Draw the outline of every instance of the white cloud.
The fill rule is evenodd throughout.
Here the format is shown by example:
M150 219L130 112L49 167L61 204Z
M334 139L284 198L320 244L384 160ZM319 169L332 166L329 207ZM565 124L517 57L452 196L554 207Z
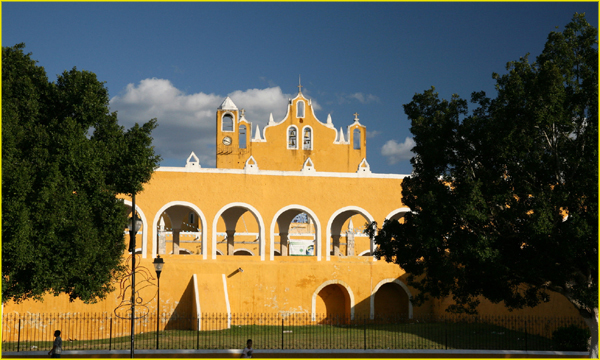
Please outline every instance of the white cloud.
M370 94L364 94L359 92L352 94L337 94L339 104L351 103L352 102L357 101L364 104L375 102L379 104L380 100L377 96Z
M403 143L398 143L394 140L390 140L383 145L381 150L381 154L385 157L387 157L387 160L390 165L397 163L401 161L410 159L413 155L411 149L416 145L413 139L407 136Z
M383 132L376 130L372 130L374 131L367 131L366 136L368 138L373 138L381 134Z
M135 122L142 123L157 117L159 126L153 133L155 150L165 159L181 159L180 166L183 166L190 152L194 151L203 166L215 166L215 152L216 110L227 95L208 94L201 92L193 94L187 94L175 87L169 80L152 78L143 80L138 84L128 84L121 95L113 97L110 101L110 106L113 111L118 111L119 122L129 129ZM245 118L253 124L253 132L258 124L264 128L272 111L275 121L281 120L285 115L289 94L283 94L279 87L270 87L263 89L238 90L228 94L239 109L246 108Z
M379 102L379 98L378 97L371 94L369 94L365 95L359 92L350 95L347 97L356 99L363 104L373 102Z

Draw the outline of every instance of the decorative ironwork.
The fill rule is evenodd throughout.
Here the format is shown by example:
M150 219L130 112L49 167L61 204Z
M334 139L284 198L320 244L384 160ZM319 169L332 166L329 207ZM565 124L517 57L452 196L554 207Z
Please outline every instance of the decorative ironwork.
M140 266L140 254L136 255L130 255L127 259L127 263L131 262L131 256L136 256L136 265L134 270L131 269L121 277L118 280L120 284L120 289L118 297L121 303L113 310L116 316L123 319L131 319L132 304L131 302L134 298L136 311L133 318L138 319L146 317L150 311L148 304L152 302L156 297L158 287L152 281L157 279L152 276L152 272L144 266ZM131 278L135 271L135 294L133 298L131 292L132 288ZM144 301L144 296L147 300ZM148 296L152 294L150 298Z

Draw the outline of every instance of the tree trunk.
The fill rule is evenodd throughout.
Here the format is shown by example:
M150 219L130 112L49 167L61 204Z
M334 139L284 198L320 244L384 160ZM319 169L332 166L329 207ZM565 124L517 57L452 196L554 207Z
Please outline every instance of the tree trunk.
M588 326L591 334L591 342L589 348L589 352L590 358L598 358L598 309L597 307L593 309L593 313L589 314L590 317L584 316L584 320Z

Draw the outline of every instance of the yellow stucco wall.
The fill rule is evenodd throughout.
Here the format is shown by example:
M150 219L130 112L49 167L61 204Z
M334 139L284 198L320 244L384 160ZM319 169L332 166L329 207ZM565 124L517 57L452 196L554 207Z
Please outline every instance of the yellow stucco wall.
M226 133L217 125L217 169L204 169L190 161L184 168L159 168L143 191L136 196L136 208L144 223L136 238L136 248L140 249L140 273L146 274L151 284L155 284L152 260L159 252L165 263L161 278L159 312L191 315L198 313L307 314L329 312L353 316L378 316L393 313L409 314L409 295L416 295L415 290L406 286L406 273L396 265L374 260L369 254L372 246L368 237L355 233L354 256L348 256L347 234L348 228L359 229L372 220L382 223L387 217L402 220L402 214L408 211L401 199L402 175L371 174L367 163L363 163L363 171L357 171L366 154L366 129L357 121L347 128L350 135L356 129L361 129L361 149L354 149L352 137L347 143L335 143L337 134L332 125L321 123L315 118L310 101L300 94L288 105L288 115L280 122L266 126L262 140L251 142L248 122L247 149L229 152L223 150L222 137L232 136L232 147L239 142L236 131ZM43 302L4 303L4 313L112 313L119 304L119 283L115 283L118 290L96 304L69 303L67 296L47 296ZM564 297L556 294L550 303L517 312L523 314L578 316L577 311ZM282 236L287 231L292 239L315 239L316 251L314 256L280 256ZM313 131L313 150L287 150L287 130L291 124L298 126L300 135L304 125L310 125ZM433 301L412 309L414 315L441 314L451 300ZM233 129L239 128L241 113L226 101L217 112L217 123L226 112L234 118ZM142 295L149 312L157 311L156 286L148 286ZM505 307L482 301L481 312L485 314L506 314ZM158 247L158 236L162 218L166 245L162 252ZM308 213L310 223L290 223L298 213ZM227 255L229 245L235 253L246 249L255 256ZM305 117L296 116L298 101L305 101ZM313 162L314 168L301 170L308 156ZM180 253L173 253L178 230ZM339 250L334 250L335 236L339 236ZM251 167L245 164L250 155L255 161ZM382 289L379 297L374 296L378 289ZM228 245L228 236L235 241Z
M260 133L260 139L251 140L250 129L255 130L250 122L240 115L240 110L232 103L217 111L217 168L238 169L244 168L247 160L252 156L261 169L270 170L300 171L305 163L310 157L317 171L339 172L356 172L362 160L366 158L366 129L356 117L352 124L340 129L344 134L343 140L339 136L339 132L332 123L322 122L316 118L310 101L300 93L288 104L286 117L278 122L270 122ZM239 125L245 125L247 129L247 146L244 150L239 147ZM222 122L224 116L230 116L235 119L239 119L234 127L234 131L225 131ZM304 148L304 129L311 129L311 143L308 149ZM290 146L288 130L293 126L296 130L296 146ZM304 116L298 117L298 103L303 103L305 107ZM357 150L354 143L355 129L360 137L357 141ZM231 139L230 143L223 139L227 137Z

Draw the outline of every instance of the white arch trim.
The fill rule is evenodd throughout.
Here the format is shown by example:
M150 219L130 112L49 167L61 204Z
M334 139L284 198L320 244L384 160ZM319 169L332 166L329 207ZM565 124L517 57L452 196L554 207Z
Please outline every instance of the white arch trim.
M410 291L406 285L401 281L395 278L388 278L382 280L376 285L371 294L370 299L370 319L374 319L374 312L375 296L380 287L388 283L394 283L399 285L406 293L408 297L408 318L411 319L413 318L413 314L412 295Z
M312 298L311 311L311 317L312 321L316 321L316 300L319 293L322 289L329 285L336 284L340 285L344 287L348 293L350 300L350 312L351 320L354 320L354 312L355 302L353 293L351 289L348 284L341 280L335 279L333 280L329 280L325 282L318 287L313 294Z
M235 133L236 129L236 125L237 121L236 115L232 112L228 110L224 112L223 111L221 118L221 131L224 132L231 132ZM224 124L223 120L227 115L231 116L232 120L232 130L224 130L223 126Z
M366 250L358 254L358 256L362 256L368 253L370 253L370 250Z
M396 215L400 213L404 213L411 212L410 208L406 207L402 207L394 210L388 214L385 218L387 220L391 219L392 218Z
M330 218L327 225L326 234L326 260L329 261L330 259L330 255L331 247L330 243L331 235L331 227L336 217L342 213L348 211L354 211L364 216L369 222L373 222L374 218L365 210L359 207L355 206L347 206L340 209L335 212ZM372 255L374 249L374 245L372 241L370 243L370 251Z
M201 242L202 246L202 253L203 259L207 259L207 234L206 236L207 223L206 218L200 208L194 204L184 201L173 201L166 204L162 207L158 211L155 216L152 227L153 234L152 239L152 258L156 257L157 253L158 235L157 227L161 216L168 208L175 206L183 206L188 207L194 210L198 215L201 223L202 231L202 238Z
M308 208L301 205L293 204L285 207L279 210L274 216L271 224L270 231L270 260L273 261L274 259L274 250L275 227L277 220L281 214L289 210L299 210L308 214L313 220L315 225L316 247L315 251L317 256L317 261L321 260L322 245L321 238L321 226L320 222L318 218L314 212Z
M259 227L259 253L261 257L261 261L265 261L265 227L263 219L259 212L252 206L248 204L239 202L235 202L226 205L219 210L215 216L213 221L212 234L212 249L211 251L213 260L216 259L217 235L217 225L219 219L225 211L231 208L236 207L240 207L244 208L252 213L255 217L258 223Z
M142 237L142 246L141 250L142 258L146 258L147 257L146 253L147 249L148 227L148 223L146 217L144 213L138 205L136 203L136 210L138 213L142 221L143 226ZM124 204L128 205L130 207L132 206L132 202L130 200L124 199ZM135 251L136 253L139 248L136 248Z
M180 248L179 250L179 254L177 255L193 255L193 252L189 250L184 248ZM168 254L174 254L174 252L172 251Z
M255 256L255 255L251 250L244 248L240 248L242 249L238 249L234 250L233 254L235 255L236 253L241 251L245 251L249 253L253 256Z
M314 148L313 144L314 146L313 136L314 132L311 126L310 125L306 125L302 127L302 134L301 138L302 142L302 150L305 150L304 147L304 138L305 130L309 130L310 134L310 148L306 150L313 150Z

